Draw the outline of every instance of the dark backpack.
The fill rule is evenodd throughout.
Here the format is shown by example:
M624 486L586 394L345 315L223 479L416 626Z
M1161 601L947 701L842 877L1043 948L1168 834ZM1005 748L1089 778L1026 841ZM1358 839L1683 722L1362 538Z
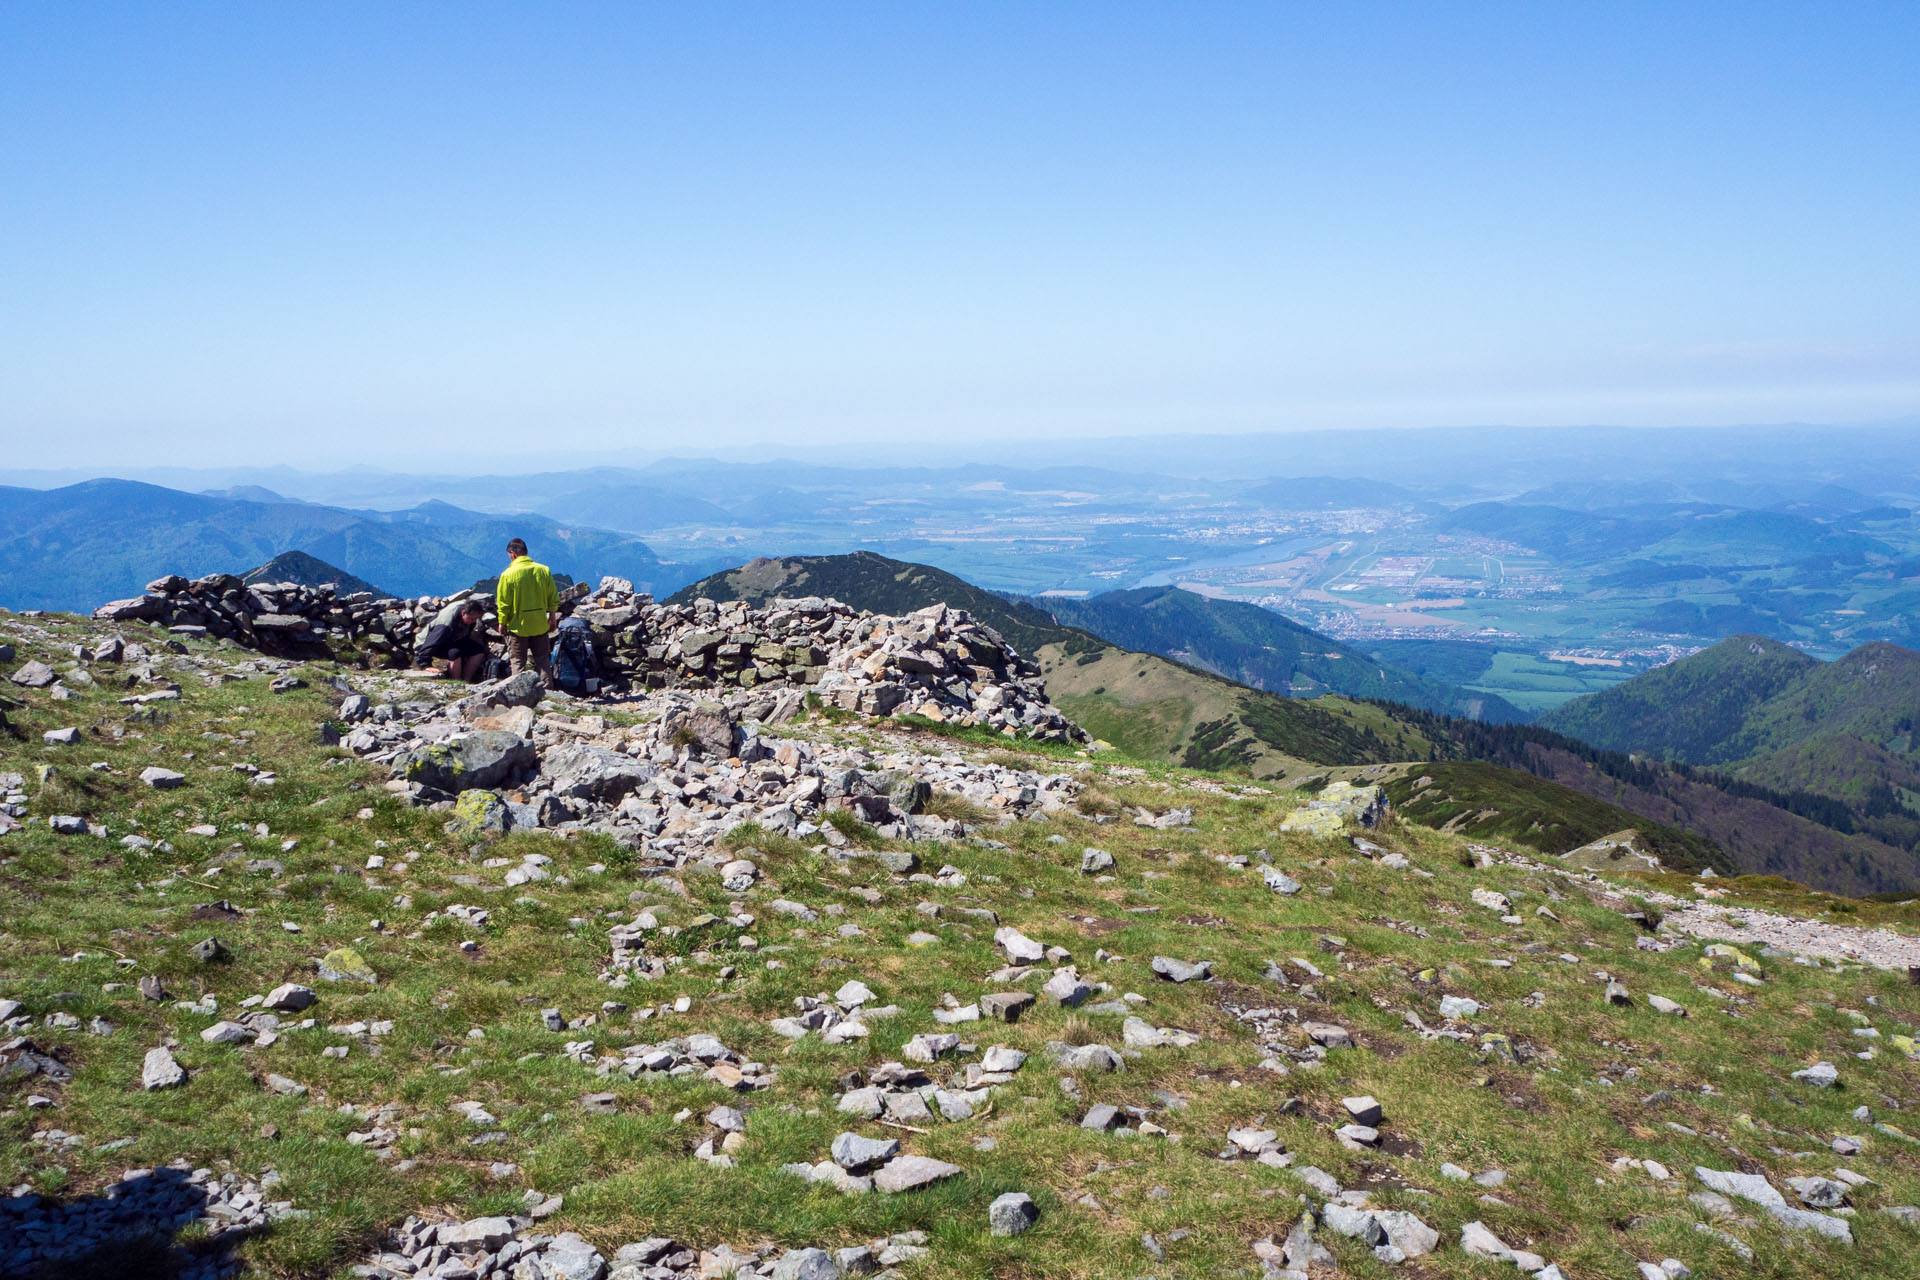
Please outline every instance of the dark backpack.
M589 629L584 620L569 617L561 622L555 634L552 658L553 681L560 689L573 694L586 693L586 681L597 673L597 663L591 643Z

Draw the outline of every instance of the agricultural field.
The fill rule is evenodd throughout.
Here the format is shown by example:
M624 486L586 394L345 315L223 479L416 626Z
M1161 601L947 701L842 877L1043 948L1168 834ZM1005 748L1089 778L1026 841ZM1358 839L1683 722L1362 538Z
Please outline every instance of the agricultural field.
M1550 660L1535 655L1499 649L1486 670L1467 687L1498 694L1526 711L1536 712L1553 708L1573 697L1607 689L1629 678L1633 673L1620 668L1593 666Z

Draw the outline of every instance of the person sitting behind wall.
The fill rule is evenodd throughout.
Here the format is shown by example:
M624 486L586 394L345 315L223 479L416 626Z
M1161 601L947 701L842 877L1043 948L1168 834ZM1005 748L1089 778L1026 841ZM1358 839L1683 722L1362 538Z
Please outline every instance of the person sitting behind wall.
M416 652L417 665L424 667L435 661L445 661L447 676L471 683L480 680L490 652L479 628L485 613L484 603L476 598L451 603L438 613L429 625Z

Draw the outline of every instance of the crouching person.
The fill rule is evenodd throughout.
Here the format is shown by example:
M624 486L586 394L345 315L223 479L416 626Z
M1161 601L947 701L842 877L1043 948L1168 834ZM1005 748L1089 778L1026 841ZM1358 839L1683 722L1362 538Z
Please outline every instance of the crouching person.
M482 634L482 623L485 613L484 603L476 598L450 603L438 613L429 625L416 649L416 664L423 667L443 660L448 677L474 682L482 678L490 652Z

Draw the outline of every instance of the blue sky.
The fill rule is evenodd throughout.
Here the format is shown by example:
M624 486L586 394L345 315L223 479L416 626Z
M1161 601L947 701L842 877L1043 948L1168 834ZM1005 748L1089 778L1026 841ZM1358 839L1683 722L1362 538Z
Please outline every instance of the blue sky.
M804 445L808 442L1483 423L1863 421L1920 411L1919 7L1911 4L1064 5L72 5L21 3L0 7L0 428L15 466L204 462L391 463Z

